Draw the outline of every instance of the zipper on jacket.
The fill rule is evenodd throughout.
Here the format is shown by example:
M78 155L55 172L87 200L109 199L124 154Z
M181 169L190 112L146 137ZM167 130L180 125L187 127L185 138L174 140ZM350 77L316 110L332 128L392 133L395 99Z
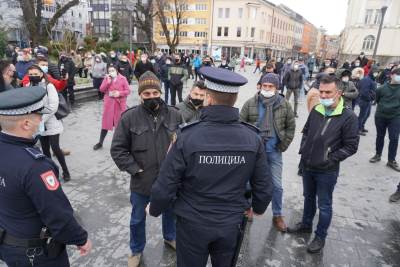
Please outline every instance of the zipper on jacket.
M331 151L331 147L328 147L328 148L324 155L324 161L327 161L328 160L328 156Z
M321 132L321 136L323 136L327 129L332 119L333 118L329 118L325 123L325 124Z

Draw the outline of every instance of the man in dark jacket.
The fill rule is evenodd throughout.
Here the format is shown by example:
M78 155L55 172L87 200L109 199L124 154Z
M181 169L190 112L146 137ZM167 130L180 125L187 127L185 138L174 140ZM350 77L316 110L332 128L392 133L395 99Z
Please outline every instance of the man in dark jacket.
M118 66L119 62L120 62L116 53L113 49L112 51L110 51L108 60L107 61L107 70L109 66L112 65L117 68L118 68ZM128 58L127 56L126 58Z
M162 65L160 71L161 82L163 83L165 98L164 98L166 103L169 104L170 83L168 76L169 69L172 65L172 61L171 57L167 57L165 60L165 64Z
M351 78L351 71L346 69L341 68L336 71L336 75L339 80L341 80L342 84L341 86L342 92L342 97L344 98L345 106L348 107L352 108L352 104L354 100L358 97L359 94L357 89L354 83L350 80Z
M60 55L60 59L58 65L61 75L62 79L68 76L68 80L66 88L62 91L62 93L65 99L72 105L73 105L75 101L74 90L75 81L74 78L76 71L75 65L72 60L72 59L68 57L65 53L61 53Z
M179 110L182 116L184 124L185 123L190 123L196 121L200 119L200 112L203 107L206 92L206 88L204 82L205 81L198 81L194 83L189 95L184 101L176 105L176 106Z
M269 73L264 76L261 82L262 84L261 91L245 103L240 113L241 120L256 126L261 130L260 134L265 144L268 164L271 172L273 184L272 206L273 218L273 223L277 230L286 233L287 227L284 221L282 210L282 200L283 196L282 179L282 152L286 151L293 139L295 131L295 117L291 105L283 96L278 93L279 85L279 77L273 73Z
M169 68L168 73L168 79L170 84L171 98L171 105L175 107L176 101L176 95L178 95L178 97L179 103L183 101L182 95L183 89L183 83L187 81L188 76L188 72L186 67L185 66L181 64L181 59L179 55L175 55L175 64Z
M294 111L295 117L298 117L297 113L298 107L298 101L300 94L300 89L302 88L303 80L303 74L301 70L300 69L298 62L295 62L292 69L285 74L283 80L283 84L287 89L286 98L289 102L292 94L294 94Z
M126 78L129 84L131 83L133 72L133 70L129 61L127 55L122 55L120 60L116 68L117 68L118 72Z
M130 247L132 254L128 259L128 266L138 266L146 243L145 228L146 217L145 213L145 209L150 200L150 195L151 187L157 177L162 163L167 153L168 147L173 140L178 126L181 122L181 116L178 110L172 107L168 107L161 99L161 86L160 82L153 72L148 71L140 77L138 92L142 102L140 105L126 111L122 116L114 135L111 147L111 156L120 170L128 172L131 176L131 195L132 211L130 227L131 233ZM170 209L163 212L163 232L164 242L175 249L175 237L176 233L174 217Z
M137 62L135 67L134 74L137 80L139 80L140 76L144 73L148 71L150 71L154 73L155 75L155 71L153 65L148 59L148 55L145 53L141 55L141 60Z
M371 111L372 103L376 97L376 92L377 84L375 80L377 76L377 69L373 68L367 76L360 80L358 84L359 88L359 97L358 102L360 110L358 118L359 126L359 135L365 136L368 131L365 128L365 124L370 115Z
M344 101L341 96L340 85L340 81L334 76L326 76L321 79L319 90L320 92L320 104L313 108L303 129L303 136L300 149L301 159L303 164L304 212L302 222L288 228L288 232L293 233L312 233L313 218L316 212L316 200L318 198L319 218L314 240L308 245L308 252L313 253L321 251L325 244L325 240L332 217L332 196L339 172L339 163L357 152L359 141L357 122L357 117L351 109L344 106Z
M359 56L357 58L358 62L359 60L360 66L361 68L362 66L362 68L368 64L368 58L366 58L364 52L361 52ZM357 65L356 67L358 67Z

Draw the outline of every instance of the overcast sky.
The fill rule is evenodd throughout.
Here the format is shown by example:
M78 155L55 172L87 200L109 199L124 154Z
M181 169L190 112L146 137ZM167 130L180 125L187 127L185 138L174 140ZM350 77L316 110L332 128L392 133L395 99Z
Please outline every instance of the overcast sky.
M328 34L339 34L344 27L345 23L347 8L347 4L348 0L268 0L275 4L283 4L287 6L301 15L317 27L323 26L327 31Z

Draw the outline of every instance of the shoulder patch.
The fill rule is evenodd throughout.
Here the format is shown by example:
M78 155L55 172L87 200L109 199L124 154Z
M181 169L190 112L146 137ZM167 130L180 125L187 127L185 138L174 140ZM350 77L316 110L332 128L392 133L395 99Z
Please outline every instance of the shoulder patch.
M179 129L182 131L191 127L195 125L196 125L202 121L198 120L193 122L188 123L184 123L180 125L179 124Z
M60 184L56 176L53 171L48 171L40 175L42 180L46 187L49 191L54 191L58 189L60 185Z
M40 151L39 150L32 147L28 147L24 149L30 154L28 155L30 155L36 160L43 158L45 158L45 155Z
M246 126L257 133L261 132L259 131L261 130L257 127L249 123L241 121L241 125L242 124Z

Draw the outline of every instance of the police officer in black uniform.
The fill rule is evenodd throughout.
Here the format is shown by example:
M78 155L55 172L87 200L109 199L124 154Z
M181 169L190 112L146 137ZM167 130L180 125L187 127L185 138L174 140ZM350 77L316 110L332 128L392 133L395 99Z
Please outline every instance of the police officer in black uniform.
M239 226L243 218L244 211L249 208L249 203L245 198L246 183L250 182L252 190L252 198L251 205L255 213L259 215L264 213L271 199L272 193L272 185L271 176L268 172L266 155L264 145L258 134L258 130L252 126L239 122L239 110L233 107L237 98L239 87L247 83L246 79L240 75L227 70L208 67L204 67L199 70L206 80L207 94L206 93L207 106L202 110L201 119L182 128L170 150L161 168L159 176L153 185L152 190L149 211L152 216L158 216L172 204L177 218L177 267L205 267L210 254L213 266L219 267L232 266L235 252L238 245Z
M73 210L60 185L58 169L54 162L46 157L34 147L38 130L41 125L41 114L45 113L46 90L41 87L32 87L11 90L0 94L0 124L2 128L0 136L0 259L9 266L28 267L32 266L61 267L69 266L68 256L65 247L69 245L76 245L83 256L90 252L91 246L87 232L78 224L73 215Z

